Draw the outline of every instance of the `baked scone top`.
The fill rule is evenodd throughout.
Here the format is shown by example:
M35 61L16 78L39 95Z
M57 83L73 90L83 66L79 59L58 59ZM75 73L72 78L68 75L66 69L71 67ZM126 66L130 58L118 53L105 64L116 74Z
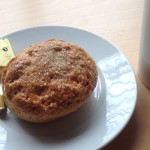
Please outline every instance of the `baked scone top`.
M95 87L97 78L97 73L95 63L91 57L81 48L73 44L60 40L48 40L48 41L37 44L32 45L28 48L27 48L20 54L10 61L5 70L3 74L3 78L4 92L10 102L14 103L23 109L30 112L38 113L43 111L46 112L53 112L59 109L67 108L68 105L72 105L81 101L84 101L91 93Z

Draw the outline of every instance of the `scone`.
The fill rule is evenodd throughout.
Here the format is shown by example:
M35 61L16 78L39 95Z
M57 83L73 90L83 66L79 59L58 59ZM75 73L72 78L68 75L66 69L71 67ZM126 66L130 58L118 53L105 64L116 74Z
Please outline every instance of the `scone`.
M32 45L10 61L4 70L2 77L3 90L5 97L6 95L5 103L10 110L18 117L31 122L45 122L53 120L71 113L76 110L86 102L88 97L90 96L96 85L97 77L97 71L95 63L91 57L81 48L73 44L60 40L55 40L53 39Z

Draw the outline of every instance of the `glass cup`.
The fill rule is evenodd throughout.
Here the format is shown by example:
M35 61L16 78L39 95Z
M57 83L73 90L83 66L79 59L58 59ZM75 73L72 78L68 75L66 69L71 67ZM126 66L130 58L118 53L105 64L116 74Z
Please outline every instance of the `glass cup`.
M139 57L138 72L139 75L141 79L146 86L150 88L150 0L145 0L144 6L144 10L142 26L141 45Z

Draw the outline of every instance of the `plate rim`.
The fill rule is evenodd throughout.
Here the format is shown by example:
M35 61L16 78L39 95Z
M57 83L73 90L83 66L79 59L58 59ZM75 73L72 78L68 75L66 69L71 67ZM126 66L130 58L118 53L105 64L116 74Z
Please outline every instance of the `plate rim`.
M135 110L135 108L137 103L137 99L138 93L137 95L138 89L137 79L135 73L135 72L131 64L125 55L115 44L108 40L104 37L88 30L86 30L82 28L72 26L58 25L41 25L37 26L33 26L25 28L21 28L5 34L0 37L1 40L3 38L9 36L15 33L15 34L23 31L41 28L62 28L76 30L86 32L86 33L94 35L108 43L115 48L115 50L119 52L124 58L128 65L129 65L132 72L132 74L135 80L135 98L133 106L132 106L133 108L129 115L127 120L124 124L120 129L120 130L117 131L113 137L102 144L99 144L101 145L97 148L103 148L114 140L124 129L127 125L131 119Z

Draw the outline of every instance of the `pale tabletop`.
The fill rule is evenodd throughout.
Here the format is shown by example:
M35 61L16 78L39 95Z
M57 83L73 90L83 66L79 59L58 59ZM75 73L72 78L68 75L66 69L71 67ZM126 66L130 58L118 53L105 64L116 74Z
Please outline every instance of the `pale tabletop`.
M138 96L136 108L134 113L130 121L126 127L120 135L102 150L149 150L150 148L150 95L149 97L150 91L142 83L138 77L137 72L138 58L140 47L140 40L142 19L143 9L144 0L62 0L12 0L14 1L7 0L3 0L0 4L0 36L19 29L33 26L44 25L63 25L77 27L85 29L104 37L116 45L124 54L127 58L131 64L135 72L137 78L138 84Z

